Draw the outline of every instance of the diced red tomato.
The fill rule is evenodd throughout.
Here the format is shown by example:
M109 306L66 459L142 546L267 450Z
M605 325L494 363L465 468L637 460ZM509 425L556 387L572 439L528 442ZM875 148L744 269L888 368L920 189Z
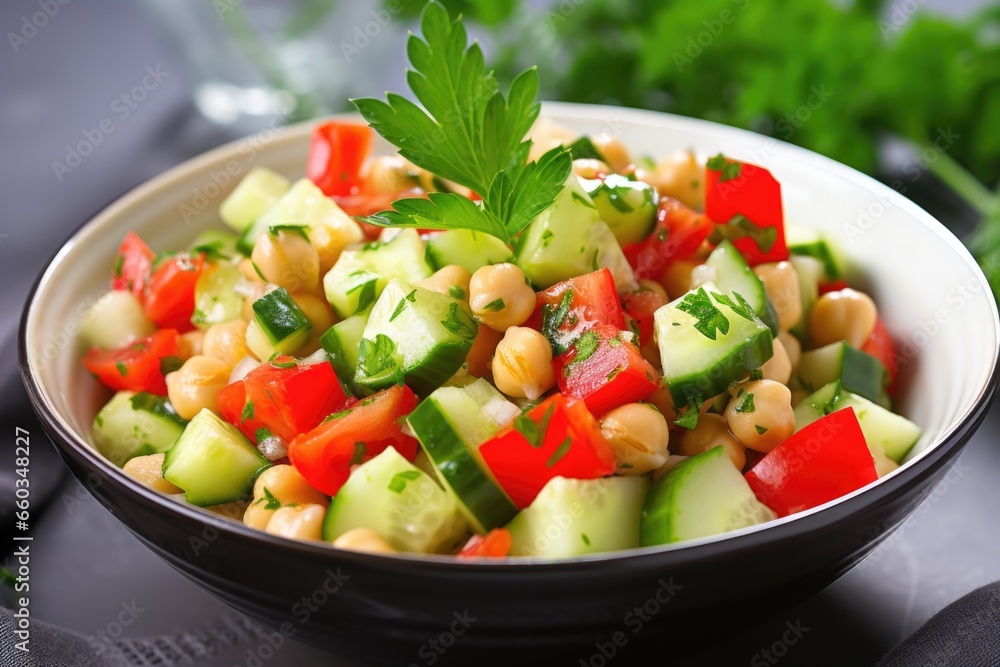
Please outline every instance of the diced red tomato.
M250 415L256 428L265 428L288 443L297 436L314 428L328 415L344 408L349 398L345 393L331 365L325 362L307 365L297 365L292 357L278 357L270 363L263 363L248 374L244 380L246 402L244 406L240 406L241 422L244 411Z
M519 508L528 507L549 480L557 476L582 479L592 479L612 475L615 469L614 451L603 437L597 422L583 401L555 394L517 419L480 447L479 452L501 486Z
M310 431L298 436L288 444L289 459L310 485L328 495L334 495L349 477L352 466L377 455L391 446L411 462L416 456L418 445L417 440L402 433L402 425L405 418L416 406L416 397L409 388L401 385L394 385L329 418Z
M587 332L568 349L553 360L553 369L561 392L567 396L582 399L591 413L598 417L618 406L643 399L658 388L660 376L656 369L644 359L638 346L627 340L627 335L611 326L599 325Z
M505 527L491 529L486 535L473 535L456 556L460 558L502 558L509 555L512 544L510 532Z
M839 291L849 287L848 283L842 279L838 279L830 282L823 283L821 282L818 287L818 292L820 295L835 291Z
M689 208L677 200L669 197L663 197L660 202L657 215L657 223L652 233L644 240L624 247L623 250L638 279L657 278L673 261L687 259L694 254L713 229L712 221L708 217Z
M195 286L206 265L203 254L190 255L186 253L179 253L167 259L154 270L149 280L144 305L145 315L159 327L176 329L181 332L193 330L191 318L195 308Z
M144 391L163 396L167 393L161 362L165 358L176 357L178 353L178 332L173 329L161 329L145 339L137 341L117 350L102 350L95 347L90 349L83 358L84 365L102 384L114 390Z
M862 346L861 350L879 359L886 371L887 385L887 392L892 396L895 391L895 382L897 374L897 359L893 339L880 316L872 333Z
M726 159L727 165L739 165L738 174L727 178L729 169L717 169L706 168L706 189L705 214L717 224L717 231L725 230L737 216L742 216L754 228L765 231L758 233L752 228L750 233L742 227L729 227L727 236L749 265L787 260L788 254L785 238L783 210L780 185L767 169L754 165Z
M745 477L758 499L781 516L803 511L843 496L878 479L873 460L853 408L845 408L816 421L789 437L768 454L746 473Z
M264 424L254 416L244 418L243 413L246 403L246 393L244 381L239 380L224 387L216 396L217 409L224 420L236 426L252 441L256 443L256 434L260 428L264 428Z
M155 255L145 242L134 232L129 232L123 240L119 248L112 273L111 287L113 290L130 291L142 301L144 294L144 287L149 277L151 265Z
M581 335L598 324L607 324L623 330L626 324L612 274L608 268L572 278L556 284L537 294L536 309L525 325L540 331L552 342L555 353L562 352Z
M328 196L339 195L339 196L356 194L361 182L360 170L371 148L373 132L369 126L357 123L337 121L332 121L317 126L312 133L307 160L306 175Z
M645 345L651 341L653 336L654 312L667 303L667 299L660 294L651 290L642 289L628 294L622 298L625 311L633 320L639 333L640 345Z

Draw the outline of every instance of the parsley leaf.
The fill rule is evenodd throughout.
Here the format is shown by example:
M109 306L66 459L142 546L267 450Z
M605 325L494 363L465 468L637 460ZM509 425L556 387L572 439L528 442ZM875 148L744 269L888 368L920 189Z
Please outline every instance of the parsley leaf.
M367 377L374 377L397 365L396 364L395 351L396 347L394 341L384 334L378 333L374 341L362 337L359 348L358 367Z
M582 159L590 159L599 160L607 163L606 159L594 145L590 138L586 136L582 136L567 147L573 160Z
M754 397L754 393L750 392L745 395L741 404L735 407L735 411L741 413L751 413L755 412Z
M241 415L240 424L249 419L253 419L254 415L254 404L252 400L248 398L246 401L242 411Z
M499 312L505 308L505 303L503 298L498 298L484 306L482 310L489 312Z
M280 233L296 234L308 242L310 240L307 232L307 228L299 225L277 225L268 227L268 231L272 236L276 236Z
M706 166L709 170L721 172L719 179L720 183L738 178L742 172L742 164L738 162L728 160L721 152L715 156L707 160Z
M590 330L583 334L574 344L576 349L576 353L570 365L584 362L592 356L599 346L600 342L600 338L596 331Z
M563 458L568 452L572 444L572 438L568 435L552 454L545 463L546 467L551 468Z
M450 296L456 299L463 300L466 298L465 290L461 287L457 285L453 285L449 287L449 292Z
M475 339L478 332L478 326L468 313L455 302L449 303L449 311L447 319L441 321L441 325L450 332L459 336L469 341Z
M755 428L758 434L760 435L764 435L769 429L755 424Z
M713 295L714 299L719 303L727 306L734 312L745 319L752 321L756 319L755 313L751 305L739 293L734 292L735 301L729 296L725 294L715 293Z
M263 488L265 498L261 498L258 502L263 501L267 501L263 509L270 510L274 510L279 509L282 505L279 499L266 487Z
M545 304L542 309L542 323L541 332L549 341L556 355L564 351L567 346L563 344L559 330L566 320L574 298L574 293L573 289L567 289L563 294L558 305L554 307L550 304Z
M394 475L391 479L387 489L395 493L401 493L405 490L408 481L412 481L418 479L422 473L418 470L405 470Z
M730 322L712 302L706 290L702 287L695 292L689 294L676 306L679 310L688 313L697 318L698 322L694 325L696 329L709 339L716 340L716 328L724 335L728 333L730 328Z
M123 361L116 361L115 365L118 372L122 377L127 376L128 372L128 369L126 365Z
M763 378L763 373L762 369L758 368L751 371L749 375L749 380L754 381L759 380Z
M687 407L682 415L674 421L674 424L690 430L696 427L700 418L700 413L702 402L700 399L694 399Z
M708 239L710 243L717 244L726 239L733 241L747 237L751 238L762 252L770 252L777 240L777 228L773 226L761 227L742 214L735 214L727 223L715 225Z
M416 290L414 289L402 299L400 300L389 319L390 322L397 318L404 310L408 302L415 302L416 300L415 296Z
M551 402L538 423L536 423L527 412L516 418L514 422L514 427L528 442L533 447L540 448L544 442L547 430L555 409L555 403Z

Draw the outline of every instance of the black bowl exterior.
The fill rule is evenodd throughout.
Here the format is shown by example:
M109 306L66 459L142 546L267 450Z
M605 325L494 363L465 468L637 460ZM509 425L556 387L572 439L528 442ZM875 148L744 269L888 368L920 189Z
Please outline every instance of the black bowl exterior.
M788 606L823 588L856 564L909 515L942 479L985 415L997 384L996 367L982 396L957 429L945 441L890 479L821 511L760 530L712 542L662 550L637 550L599 559L549 563L458 563L442 558L384 558L284 540L176 502L133 481L66 430L46 409L27 363L24 329L26 308L19 346L21 373L36 412L63 459L94 496L160 557L220 599L278 632L344 654L391 664L433 664L446 651L449 663L474 653L476 664L526 649L584 656L623 639L631 645L683 636L707 623L715 627Z

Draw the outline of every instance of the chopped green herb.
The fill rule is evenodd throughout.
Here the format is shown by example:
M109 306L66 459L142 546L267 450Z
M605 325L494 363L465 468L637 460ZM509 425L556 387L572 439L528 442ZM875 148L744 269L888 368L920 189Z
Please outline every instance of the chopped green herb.
M115 262L113 270L113 275L118 278L122 277L123 266L125 257L122 255L118 255Z
M486 305L482 310L489 312L499 312L505 308L505 303L502 298L498 298L491 302Z
M550 468L557 464L568 452L572 444L572 438L568 435L560 444L548 459L546 462L546 467Z
M449 311L447 319L441 321L441 325L446 329L452 333L458 335L468 341L474 340L478 332L478 326L468 313L455 302L449 303Z
M396 347L394 341L384 334L378 333L374 342L362 337L359 348L358 367L366 376L373 377L391 368L396 364L395 353Z
M542 243L542 248L547 248L551 241L555 234L550 230L546 229L543 233L541 237Z
M596 208L592 201L587 197L575 191L570 194L574 200L589 208Z
M168 356L160 359L160 369L162 374L164 375L177 370L183 365L184 361L176 356Z
M756 432L760 435L764 435L769 429L766 428L759 425L755 425Z
M743 296L736 292L734 292L735 301L727 295L714 292L713 296L718 303L726 305L738 315L750 321L757 319L754 311L751 305L747 302Z
M770 252L777 240L778 229L773 226L759 226L743 215L737 213L727 223L715 225L708 239L710 243L717 244L726 239L733 241L747 237L751 238L762 252Z
M115 365L120 375L124 377L128 375L128 369L126 365L123 361L117 361Z
M545 304L542 309L542 324L541 331L549 341L556 355L567 349L559 341L558 329L566 320L574 299L574 293L573 289L567 289L562 296L558 306L554 307L550 304Z
M221 252L218 244L201 244L191 248L191 253L196 255L201 254L207 259L211 261L217 261L230 260L229 256Z
M676 307L680 310L686 312L699 319L694 328L711 340L716 340L716 328L724 335L728 333L730 326L729 321L713 303L705 289L701 287L697 291L687 294Z
M187 421L183 419L179 416L167 397L159 396L146 392L139 392L132 396L129 400L132 409L137 410L143 410L153 414L171 419L181 425L186 425Z
M247 398L242 410L240 422L241 424L249 419L253 419L254 415L254 404L251 399Z
M368 275L364 282L358 283L348 289L344 294L349 295L360 290L358 297L358 306L357 311L361 312L367 309L376 300L377 296L376 292L377 288L377 277Z
M350 465L357 465L362 463L367 453L367 446L366 442L359 442L354 442L354 453Z
M719 179L720 183L738 178L742 172L742 163L728 160L721 152L707 161L706 166L709 170L721 172Z
M581 534L581 538L583 542L586 546L590 546L591 542L590 543L590 539L587 534Z
M590 138L586 136L582 136L571 144L567 146L572 160L583 159L591 159L606 162L606 159L594 145Z
M343 417L351 413L353 410L350 408L329 415L323 419L321 423L326 423Z
M281 369L291 368L297 366L297 361L293 358L278 352L276 352L269 358L268 363L273 367Z
M745 395L741 404L735 407L735 411L741 413L751 413L755 412L754 397L754 393L750 392Z
M271 431L267 427L263 427L256 430L254 434L254 439L258 444L267 439L274 437Z
M282 232L289 234L294 234L299 236L308 242L310 240L307 231L306 227L295 225L278 225L268 227L269 232L272 236L276 236Z
M590 358L599 347L600 338L596 331L591 330L584 333L574 344L576 351L570 366L583 362Z
M388 490L397 493L402 493L405 489L408 481L412 481L418 479L422 473L418 470L407 470L395 474L388 485Z
M456 285L449 286L449 293L451 297L456 299L463 300L467 297L464 289Z
M279 499L265 486L263 490L264 492L264 498L262 498L257 502L266 501L264 509L269 510L274 510L279 509L282 505Z
M251 260L251 265L255 272L261 280L267 282L267 280L262 272L258 266L255 262Z
M537 425L528 413L524 413L514 420L514 427L528 442L533 447L540 448L544 442L547 430L555 409L555 403L551 402L545 412L541 420Z
M755 381L759 380L763 378L763 373L762 369L758 368L752 370L749 375L749 381Z
M700 418L700 413L702 402L700 399L694 399L686 408L684 412L679 418L674 421L674 424L690 430L696 427Z

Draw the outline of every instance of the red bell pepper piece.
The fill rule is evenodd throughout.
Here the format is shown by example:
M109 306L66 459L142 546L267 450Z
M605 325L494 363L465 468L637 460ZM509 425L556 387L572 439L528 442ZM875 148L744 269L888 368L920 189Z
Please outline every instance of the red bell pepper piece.
M172 328L184 333L194 329L191 318L195 308L195 286L206 266L203 254L190 255L183 251L167 259L153 271L148 283L144 306L145 315L160 328Z
M646 345L653 339L654 312L667 303L667 299L658 293L648 289L641 289L625 295L622 299L625 311L632 319L639 333L640 346Z
M714 226L708 216L694 211L677 200L669 197L663 197L660 202L657 214L657 224L650 236L641 241L624 247L623 251L633 269L637 279L647 279L659 277L673 261L687 259L691 257L711 232Z
M598 324L607 324L622 330L627 326L611 271L605 268L558 283L538 293L535 310L525 325L543 333L552 344L555 353L560 353L584 333Z
M818 287L818 293L821 295L825 294L829 292L838 291L849 287L849 284L845 281L841 279L837 279L830 282L820 283Z
M328 415L344 408L349 398L345 393L331 365L325 362L307 365L297 365L292 357L279 356L270 363L263 363L244 377L246 404L241 407L241 422L243 413L253 417L253 421L288 443L297 436L314 428Z
M845 408L812 423L792 435L770 452L746 473L745 477L758 499L781 516L803 511L841 497L878 479L875 465L853 408Z
M161 363L163 359L178 356L178 332L173 329L164 329L155 332L149 337L116 350L102 350L96 347L90 349L83 358L83 364L102 384L114 390L144 391L163 396L167 394L163 371Z
M119 248L112 273L111 289L122 291L130 291L142 301L144 295L144 290L146 282L149 278L151 266L155 254L141 238L134 232L129 232L123 240Z
M658 388L660 376L656 369L644 359L638 346L628 339L632 336L607 325L599 325L587 332L568 349L553 360L553 369L561 392L566 396L582 399L592 414L598 417L618 406L643 399Z
M789 257L785 239L783 211L780 185L770 172L762 167L732 160L719 156L709 161L709 165L706 169L706 193L705 214L717 224L715 233L730 239L749 265L785 260Z
M456 556L459 558L502 558L509 555L512 544L510 532L505 527L491 529L486 535L473 535Z
M875 357L881 362L886 371L886 390L892 396L895 391L895 384L898 368L897 358L893 339L882 319L878 317L873 332L861 347L862 351Z
M312 133L307 160L306 174L326 195L351 195L356 193L361 184L361 168L370 151L373 133L369 126L362 124L338 121L331 121L317 126Z
M351 467L377 455L391 446L411 462L416 457L418 442L413 438L402 433L404 418L416 407L416 397L407 386L395 385L361 401L352 407L333 415L308 432L298 436L288 444L288 458L310 485L328 495L334 496L350 475Z
M612 475L615 469L614 452L602 435L598 423L582 401L559 394L555 394L515 420L480 447L479 452L501 486L520 509L530 504L549 480L557 476L582 479L592 479Z

